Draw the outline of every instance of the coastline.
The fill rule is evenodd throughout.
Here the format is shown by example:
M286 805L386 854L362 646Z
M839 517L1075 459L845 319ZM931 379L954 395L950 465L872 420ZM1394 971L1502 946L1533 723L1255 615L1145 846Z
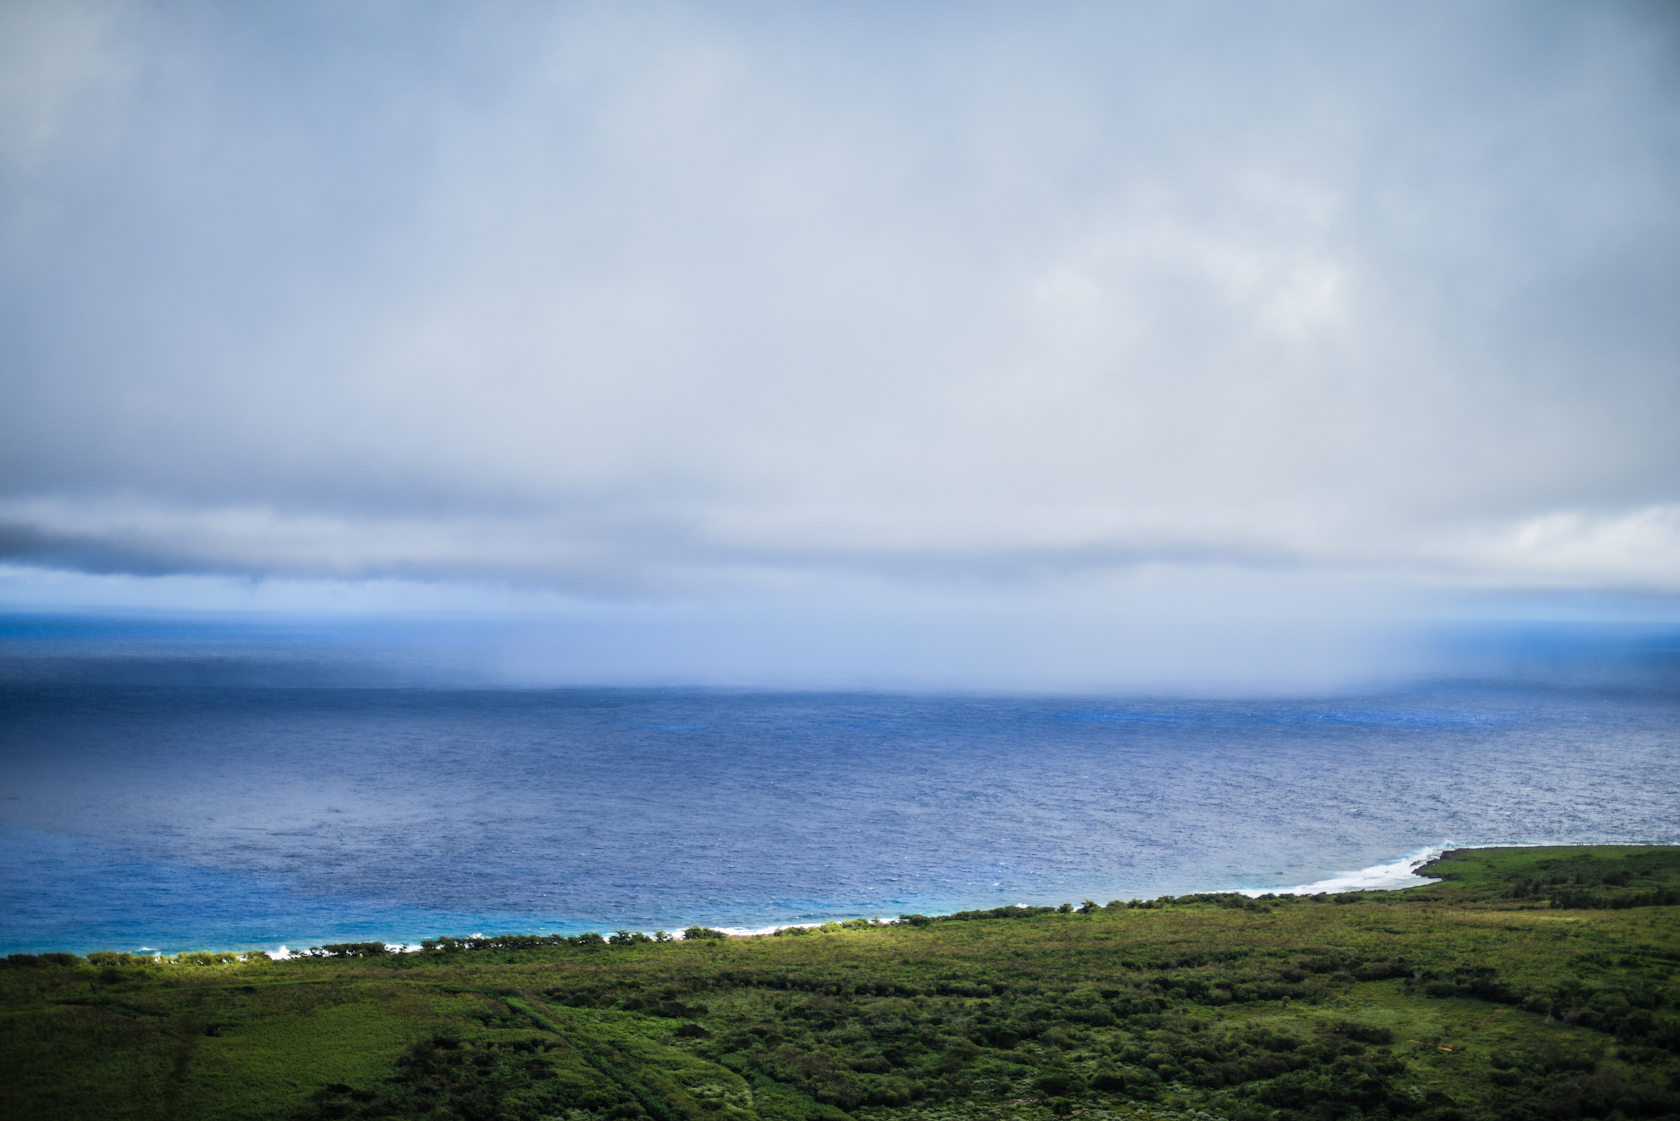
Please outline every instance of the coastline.
M1432 878L1416 875L1416 870L1432 863L1448 852L1468 847L1489 848L1534 847L1525 843L1496 843L1473 846L1459 846L1448 840L1439 844L1419 849L1396 860L1353 871L1336 873L1324 879L1305 884L1286 887L1225 887L1197 888L1179 894L1237 894L1255 898L1265 895L1308 895L1365 891L1391 891L1423 886L1436 882ZM819 928L823 923L804 922L780 924L753 928L729 927L717 928L733 936L745 937L766 935L789 927ZM1019 907L1038 906L1043 904L1018 902L1010 905ZM1133 895L1119 897L1123 901L1145 897Z
M521 930L517 921L505 927L475 926L470 933L433 932L425 936L384 937L368 933L279 940L258 939L240 942L185 944L162 949L147 944L119 950L104 944L82 951L37 945L24 949L0 946L0 955L21 954L116 952L167 960L175 956L260 953L279 961L312 956L308 951L326 945L382 945L391 954L420 953L423 937L495 938L508 936L575 937L587 933L653 935L655 930L637 931L615 927L589 928L551 921L534 923ZM1402 891L1441 882L1435 877L1418 874L1451 853L1545 847L1611 848L1629 846L1668 847L1662 842L1606 842L1575 846L1507 841L1465 844L1444 841L1393 860L1298 885L1274 887L1216 887L1154 897L1167 899L1193 895L1239 895L1252 898ZM902 913L918 913L908 909L889 915L881 912L833 915L820 921L800 920L751 926L716 925L685 920L685 924L715 931L732 939L764 937L789 928L813 929L865 921L890 923ZM1015 902L1002 906L1028 908L1077 904L1077 900L1057 900L1054 904ZM936 919L967 910L954 908L927 912L926 917ZM1140 902L1149 897L1123 894L1111 902ZM673 941L683 941L681 927L666 936Z
M1529 842L1500 842L1466 845L1445 841L1413 851L1396 859L1353 871L1341 872L1304 884L1274 887L1221 887L1199 888L1178 894L1238 894L1253 898L1289 895L1294 896L1372 891L1398 891L1438 882L1416 873L1449 852L1472 848L1512 848L1535 847ZM192 946L162 950L148 945L118 951L167 957L173 954L262 952L279 961L308 956L306 951L315 938L289 938L282 941L256 940L249 943ZM818 921L800 920L751 926L713 925L700 921L688 924L712 928L733 938L761 937L788 928L815 929L829 924L876 918L887 923L898 916L878 912L838 915ZM319 943L380 942L392 953L420 952L420 938L409 935L398 937L337 935L318 938ZM540 925L540 932L575 936L586 932L586 927L549 921ZM448 932L431 932L431 938L444 934L476 938L514 932L490 929L486 927L461 935ZM1116 897L1123 902L1146 898L1138 894L1122 894ZM930 913L930 918L954 913L963 908L953 908ZM1004 906L1029 907L1046 904L1017 901ZM673 939L682 940L680 931L672 931ZM1076 901L1056 900L1052 905ZM634 932L651 935L654 930ZM36 948L35 953L54 952Z

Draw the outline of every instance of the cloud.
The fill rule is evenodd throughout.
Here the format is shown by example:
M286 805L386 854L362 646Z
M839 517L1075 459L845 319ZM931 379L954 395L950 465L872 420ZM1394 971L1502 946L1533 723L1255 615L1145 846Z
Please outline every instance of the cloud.
M1483 526L1432 544L1424 553L1467 576L1505 585L1544 587L1620 586L1669 594L1680 592L1680 504L1667 504L1632 511L1595 515L1577 511L1559 511L1504 526Z
M1376 574L1391 582L1680 591L1675 505L1680 485L1680 230L1674 18L1663 6L1062 6L991 6L513 5L414 13L311 5L18 4L8 6L0 106L0 554L22 563L107 571L492 581L605 597L738 595L840 579L908 590L1015 582L1055 589L1146 566Z

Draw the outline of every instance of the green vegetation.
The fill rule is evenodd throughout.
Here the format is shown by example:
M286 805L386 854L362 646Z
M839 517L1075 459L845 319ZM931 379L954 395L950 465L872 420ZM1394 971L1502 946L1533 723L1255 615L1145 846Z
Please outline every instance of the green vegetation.
M697 927L682 940L642 935L436 939L422 953L392 954L376 943L326 945L305 959L275 962L258 955L185 954L163 962L121 954L13 956L0 971L0 1115L26 1119L438 1118L591 1121L1048 1121L1053 1117L1231 1119L1655 1118L1680 1116L1680 848L1460 849L1430 868L1438 883L1404 892L1261 899L1216 895L857 921L734 939Z

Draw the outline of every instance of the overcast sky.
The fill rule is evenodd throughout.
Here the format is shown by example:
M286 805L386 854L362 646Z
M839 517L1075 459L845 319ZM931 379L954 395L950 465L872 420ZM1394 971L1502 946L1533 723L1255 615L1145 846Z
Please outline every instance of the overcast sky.
M714 620L764 664L822 660L785 636L840 618L879 645L904 636L857 620L936 619L929 680L957 680L976 626L1005 647L1024 629L1082 659L1121 624L1186 634L1208 618L1307 619L1336 633L1468 596L1643 596L1660 614L1680 597L1680 21L1672 4L157 3L0 2L0 596L36 607L99 597L220 607L229 578L290 604L409 588L407 604L481 606L485 595ZM660 654L702 680L706 654ZM1346 656L1315 630L1314 662Z

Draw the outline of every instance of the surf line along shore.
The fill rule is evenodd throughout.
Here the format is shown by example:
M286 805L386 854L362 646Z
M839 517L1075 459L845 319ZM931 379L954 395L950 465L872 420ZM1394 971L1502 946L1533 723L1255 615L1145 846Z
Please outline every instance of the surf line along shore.
M588 930L573 934L487 936L483 934L408 942L404 941L343 943L291 952L285 945L266 951L277 960L323 953L359 956L371 954L419 952L429 946L455 944L485 946L506 944L508 939L533 937L559 944L571 939L600 939L607 944L631 944L640 940L703 940L716 937L749 938L777 935L795 936L803 932L833 931L894 922L877 914L749 927L692 925L675 933L619 930L609 936ZM1306 896L1367 891L1397 891L1434 882L1418 873L1455 848L1450 841L1416 851L1402 858L1306 884L1280 887L1257 887L1186 892L1185 896L1240 895L1255 899L1271 896ZM907 913L899 916L912 922L919 919L986 914L997 917L1005 913L1024 915L1062 910L1075 912L1095 902L1088 900L1080 904L1055 905L1011 904L1001 908L942 912L929 916ZM1134 897L1111 900L1105 907L1138 905L1148 900Z
M1182 893L1186 895L1238 894L1253 898L1267 896L1336 894L1365 891L1397 891L1434 882L1418 873L1455 847L1452 842L1442 842L1394 860L1351 872L1337 873L1319 881L1289 886L1199 889ZM276 960L313 955L311 951L363 956L381 952L396 954L420 952L431 939L409 937L337 942L289 939L285 942L238 946L225 950L218 947L180 950L176 952L242 953L257 950ZM627 936L681 940L691 932L700 939L719 934L731 937L754 937L801 930L839 929L870 922L893 921L877 912L872 914L855 914L821 920L774 923L750 927L696 924L666 934L658 930L638 931L621 930L600 936L606 941ZM484 945L511 936L474 934L447 937L448 941ZM597 932L582 929L570 934L554 932L535 936L559 940L589 936ZM1047 906L1043 904L1020 903L1005 905L1023 914ZM933 917L995 911L999 908L933 912ZM1130 904L1144 901L1136 895L1109 901ZM137 952L159 955L160 951L148 949ZM1525 847L1520 844L1482 847ZM1082 904L1068 903L1074 911Z

